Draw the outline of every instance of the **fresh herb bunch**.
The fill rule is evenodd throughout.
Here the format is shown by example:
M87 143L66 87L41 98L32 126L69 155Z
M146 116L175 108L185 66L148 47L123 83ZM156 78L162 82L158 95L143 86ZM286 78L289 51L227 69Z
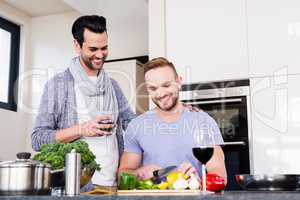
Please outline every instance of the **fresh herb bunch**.
M40 153L36 154L33 159L41 162L51 164L52 168L55 170L64 168L65 156L66 154L71 152L72 149L75 149L77 153L81 153L81 163L83 168L87 168L93 170L100 170L100 165L96 163L95 159L95 155L90 151L87 143L83 141L74 141L76 142L64 144L66 143L57 143L45 144L41 146L41 150Z

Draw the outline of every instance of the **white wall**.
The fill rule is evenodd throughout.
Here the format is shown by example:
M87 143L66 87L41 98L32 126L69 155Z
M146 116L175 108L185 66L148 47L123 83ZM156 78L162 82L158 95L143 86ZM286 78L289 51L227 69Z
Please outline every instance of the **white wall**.
M140 56L148 55L148 31L147 20L139 19L139 17L129 20L123 19L114 20L114 16L108 16L107 19L107 23L109 42L109 55L108 59L113 59L133 57Z
M26 112L18 105L18 112L14 112L0 109L0 131L1 135L0 146L0 160L14 159L16 153L22 151L26 150L27 133L29 129L29 125L28 121L30 117L30 114ZM20 57L20 65L19 70L20 74L24 74L29 68L30 64L29 54L30 46L30 17L18 10L0 1L0 16L20 25L21 25L21 34ZM21 104L28 102L29 85L25 84L23 85L19 84L18 101Z
M166 39L165 26L166 28L165 21L165 0L149 0L148 3L148 12L149 14L148 19L149 39L148 37L149 49L149 57L150 59L161 56L164 57L166 56Z
M63 69L69 64L71 58L76 55L73 49L73 38L71 32L71 28L72 24L77 17L81 14L77 12L67 12L65 13L59 14L32 18L31 23L32 34L31 41L32 47L31 56L32 64L33 68L39 68L46 69L52 67Z

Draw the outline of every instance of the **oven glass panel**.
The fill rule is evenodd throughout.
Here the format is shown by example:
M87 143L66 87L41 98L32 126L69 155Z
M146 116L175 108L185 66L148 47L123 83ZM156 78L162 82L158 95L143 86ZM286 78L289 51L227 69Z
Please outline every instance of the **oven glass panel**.
M204 104L200 103L195 105L193 105L198 107L209 114L216 122L219 128L225 142L230 141L230 142L235 141L248 141L248 137L247 114L247 106L245 97L241 97L242 101L238 102L215 103L208 103ZM197 102L207 102L207 98L205 101L201 99L201 101L197 99ZM228 100L229 98L223 98Z

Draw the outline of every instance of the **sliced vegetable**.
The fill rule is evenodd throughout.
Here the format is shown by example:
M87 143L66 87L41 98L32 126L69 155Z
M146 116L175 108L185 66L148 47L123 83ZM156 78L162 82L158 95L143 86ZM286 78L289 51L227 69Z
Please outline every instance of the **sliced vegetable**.
M158 188L161 190L166 190L168 188L169 184L166 182L160 182L162 183L158 184Z
M138 181L138 185L137 189L144 190L149 190L153 188L154 184L151 180L141 180L143 181Z
M188 186L188 181L184 179L183 175L182 174L178 174L178 178L177 179L173 184L173 186L175 190L186 189Z
M184 179L186 180L186 176L180 172L176 172L175 170L175 172L171 172L171 173L167 175L166 180L167 178L167 182L170 186L171 185L176 182L179 176L180 176Z
M120 177L119 185L119 189L124 190L131 190L136 188L138 184L138 180L137 180L136 176L135 176L131 174L126 173L122 173Z
M197 178L194 174L191 174L190 179L188 183L189 187L191 190L195 190L200 188L200 184L198 179Z

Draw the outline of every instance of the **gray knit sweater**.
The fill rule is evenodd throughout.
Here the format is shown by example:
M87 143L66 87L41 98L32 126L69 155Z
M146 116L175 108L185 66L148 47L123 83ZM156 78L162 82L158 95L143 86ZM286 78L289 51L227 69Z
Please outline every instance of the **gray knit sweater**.
M74 80L68 68L63 72L56 75L50 80L49 80L45 86L40 105L39 112L36 119L32 134L31 133L32 146L35 151L39 151L42 144L47 144L55 141L55 132L60 129L68 128L78 123L78 120L76 108L76 101L74 85ZM119 111L119 115L117 123L117 135L119 150L120 155L123 151L124 144L123 143L123 132L126 128L131 119L135 118L135 115L131 109L127 101L118 84L115 80L111 79L112 84L115 91L118 103Z

